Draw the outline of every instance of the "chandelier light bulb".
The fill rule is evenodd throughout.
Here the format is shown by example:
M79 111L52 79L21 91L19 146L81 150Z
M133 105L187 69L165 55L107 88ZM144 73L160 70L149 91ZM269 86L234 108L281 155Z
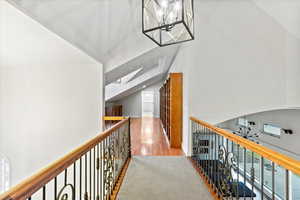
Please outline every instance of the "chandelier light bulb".
M181 9L181 5L179 1L178 0L175 4L174 8L177 12L178 11Z
M169 18L172 23L175 17L174 13L172 12L169 13Z
M163 0L161 3L161 5L163 8L167 8L168 6L168 1L167 0Z
M159 8L156 12L159 19L160 18L163 16L163 11L160 9Z

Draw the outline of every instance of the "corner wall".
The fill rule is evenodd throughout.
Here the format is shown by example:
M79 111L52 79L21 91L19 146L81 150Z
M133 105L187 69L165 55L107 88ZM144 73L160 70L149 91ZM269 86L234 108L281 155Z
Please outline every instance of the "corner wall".
M94 136L102 130L102 122L101 118L103 109L103 69L102 64L94 60L59 37L52 33L5 1L0 0L0 128L0 152L10 159L12 186L45 166Z

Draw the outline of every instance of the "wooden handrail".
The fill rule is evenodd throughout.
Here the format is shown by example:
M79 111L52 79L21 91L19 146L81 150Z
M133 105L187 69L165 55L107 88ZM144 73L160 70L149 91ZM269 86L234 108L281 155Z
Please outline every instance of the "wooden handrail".
M225 130L212 125L208 123L198 119L194 117L190 117L190 121L191 120L201 125L230 140L246 148L247 149L252 151L285 168L295 173L296 174L300 175L300 161L294 159L263 146L255 143L246 139L229 132Z
M128 117L118 116L105 116L102 118L106 121L120 121L125 119Z
M82 156L99 143L109 136L116 130L124 124L130 120L127 118L118 123L89 141L72 151L60 159L54 162L38 172L32 176L26 179L22 182L1 195L0 196L0 200L25 200L54 178L71 165Z

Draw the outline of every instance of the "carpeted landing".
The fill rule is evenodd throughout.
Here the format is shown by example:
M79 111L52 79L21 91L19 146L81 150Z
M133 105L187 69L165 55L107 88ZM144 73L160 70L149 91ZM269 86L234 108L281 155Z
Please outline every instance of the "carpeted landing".
M134 156L131 161L118 195L118 200L209 200L213 199L202 180L186 157L180 156L154 156L156 157L148 156Z

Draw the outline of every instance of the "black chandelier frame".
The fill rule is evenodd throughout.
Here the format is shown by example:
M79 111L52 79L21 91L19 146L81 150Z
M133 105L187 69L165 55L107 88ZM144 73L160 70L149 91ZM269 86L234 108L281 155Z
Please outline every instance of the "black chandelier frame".
M194 32L194 0L190 0L191 2L192 17L193 21L192 20L193 26L193 34L192 32L186 23L184 19L184 1L186 0L181 0L182 2L182 7L181 11L182 19L173 23L167 24L153 28L152 28L145 30L144 21L144 7L145 0L142 0L142 33L145 35L155 43L159 46L162 47L177 44L193 40L195 39L194 34L195 30ZM171 26L175 26L178 24L183 24L186 29L188 32L191 38L186 40L182 40L175 42L168 43L162 44L161 37L162 31L165 31L162 29L166 29ZM157 41L147 34L149 32L155 31L156 30L160 30L160 42ZM158 0L154 0L158 5L159 5L157 1Z

